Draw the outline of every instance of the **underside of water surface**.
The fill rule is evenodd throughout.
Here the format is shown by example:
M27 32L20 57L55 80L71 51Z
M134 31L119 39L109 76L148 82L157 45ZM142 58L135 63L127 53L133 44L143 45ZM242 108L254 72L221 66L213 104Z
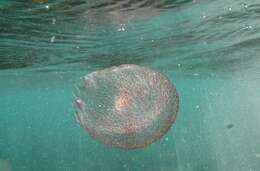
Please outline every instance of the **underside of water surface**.
M15 1L1 0L0 5L0 166L0 171L62 171L67 170L80 171L91 170L120 171L124 170L139 171L255 171L260 170L260 85L260 30L260 3L256 0L218 0L214 1L206 0L96 0L25 0ZM135 150L121 150L102 145L91 138L74 119L72 103L74 86L78 79L94 71L123 64L135 64L155 69L166 75L176 86L180 99L179 111L174 126L159 141L144 148Z

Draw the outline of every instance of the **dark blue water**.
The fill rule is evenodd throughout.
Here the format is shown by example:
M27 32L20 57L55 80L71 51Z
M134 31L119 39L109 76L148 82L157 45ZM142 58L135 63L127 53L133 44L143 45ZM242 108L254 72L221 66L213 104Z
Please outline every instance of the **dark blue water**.
M160 1L148 0L137 1L133 0L100 0L96 1L78 0L47 0L13 1L1 0L0 5L0 171L100 171L114 171L118 170L143 171L258 171L260 167L260 71L260 27L260 2L253 0L229 0L225 1L217 0L164 0ZM80 77L95 70L124 63L132 63L150 67L158 70L167 75L176 86L180 97L180 109L176 122L169 132L160 140L146 148L135 150L120 150L97 143L74 121L72 105L74 85Z

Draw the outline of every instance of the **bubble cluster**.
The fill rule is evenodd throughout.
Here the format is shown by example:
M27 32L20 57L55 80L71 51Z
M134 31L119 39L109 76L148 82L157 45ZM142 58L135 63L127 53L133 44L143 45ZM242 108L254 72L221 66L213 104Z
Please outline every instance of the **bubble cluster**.
M86 129L94 139L100 142L114 147L127 148L139 148L144 147L154 142L162 137L169 129L175 120L179 105L179 98L174 85L170 82L168 78L157 71L141 66L129 64L126 64L93 72L81 78L74 91L75 97L74 105L75 117L82 127Z

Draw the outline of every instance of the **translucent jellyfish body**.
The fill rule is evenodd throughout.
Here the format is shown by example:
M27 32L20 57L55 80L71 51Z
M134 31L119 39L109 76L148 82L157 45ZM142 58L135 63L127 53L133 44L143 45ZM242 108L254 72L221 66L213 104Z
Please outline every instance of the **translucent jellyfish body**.
M157 71L144 67L136 65L126 64L93 72L84 77L76 84L74 105L75 113L75 117L82 127L86 129L92 137L100 142L111 146L123 148L139 148L144 147L154 142L162 137L169 129L175 120L179 105L179 98L174 85L170 82L168 78Z

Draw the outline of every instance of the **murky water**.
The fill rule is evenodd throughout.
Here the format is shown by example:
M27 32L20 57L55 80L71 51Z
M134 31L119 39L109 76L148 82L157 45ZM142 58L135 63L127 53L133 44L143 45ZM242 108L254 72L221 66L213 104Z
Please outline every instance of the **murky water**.
M101 0L97 1L77 0L32 0L30 1L1 1L0 6L0 151L0 171L26 171L103 170L208 171L245 171L258 171L260 167L260 105L260 60L259 56L260 24L260 4L257 0L240 1L231 0L223 1L219 0L167 1ZM137 150L121 150L108 147L96 142L74 120L72 107L74 83L82 76L95 70L125 63L132 63L158 69L169 77L176 85L180 98L180 109L174 126L162 139L146 148Z

